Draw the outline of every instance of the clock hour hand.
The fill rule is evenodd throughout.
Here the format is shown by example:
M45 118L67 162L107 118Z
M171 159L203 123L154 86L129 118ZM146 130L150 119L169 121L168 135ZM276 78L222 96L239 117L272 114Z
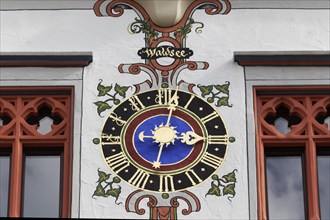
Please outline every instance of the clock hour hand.
M180 142L185 143L189 145L192 145L196 143L201 140L202 140L206 139L202 137L197 134L193 131L189 131L185 133L181 133L181 136L176 136L175 131L168 127L160 127L162 128L155 131L157 132L153 132L153 136L144 135L144 131L140 132L139 136L138 136L140 141L144 142L144 138L149 138L154 139L156 143L161 143L165 144L174 143L174 139L182 140Z
M189 131L185 133L181 133L182 136L181 137L177 137L175 138L181 140L182 143L185 143L189 145L192 145L196 143L201 140L202 140L206 139L202 137L197 134L193 131Z

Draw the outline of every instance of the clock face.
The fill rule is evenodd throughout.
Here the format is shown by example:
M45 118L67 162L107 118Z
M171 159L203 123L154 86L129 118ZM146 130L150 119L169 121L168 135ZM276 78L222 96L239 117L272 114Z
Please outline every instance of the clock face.
M182 190L196 185L204 181L218 169L224 160L227 148L228 138L225 126L218 112L208 103L194 94L176 89L158 89L145 92L132 96L117 106L109 115L103 127L101 138L101 149L105 160L108 165L117 175L130 184L141 189L159 192L172 192Z

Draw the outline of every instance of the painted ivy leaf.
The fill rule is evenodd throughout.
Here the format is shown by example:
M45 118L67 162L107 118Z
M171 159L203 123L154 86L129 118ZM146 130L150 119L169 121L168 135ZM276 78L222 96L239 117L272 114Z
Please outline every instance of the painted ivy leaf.
M235 192L235 183L230 184L226 185L223 189L223 195L232 195L234 197L236 193Z
M92 198L94 196L101 196L105 197L105 191L100 182L96 188L96 191L95 189L93 196L92 194Z
M102 82L101 80L97 87L98 92L99 91L98 95L99 97L104 96L109 92L111 91L112 87L112 85L108 86L105 86L100 83Z
M121 188L120 186L117 188L111 189L111 190L109 189L106 194L108 195L106 196L111 196L116 198L115 203L118 205L122 203L120 202L121 203L117 203L118 198L121 192Z
M223 106L227 106L231 107L231 105L229 105L229 97L222 97L217 101L216 106L219 107Z
M98 174L99 178L97 182L101 183L102 182L109 179L111 175L112 174L106 174L105 172L101 171L98 169Z
M115 188L107 190L106 195L109 196L115 197L117 200L121 192L121 188L120 186L117 188Z
M227 181L225 182L236 182L236 179L235 170L223 176L221 177Z
M97 111L99 115L100 117L101 115L101 113L106 110L109 109L111 109L111 106L105 102L101 101L98 101L93 103L97 106Z
M186 36L187 34L191 32L191 28L193 23L194 23L194 20L193 19L189 19L188 23L186 25L182 30L182 36Z
M221 191L219 187L220 186L218 186L212 182L211 183L211 187L208 191L208 193L204 196L210 195L221 196Z
M208 95L212 92L213 88L213 85L206 86L200 85L198 85L199 90L200 89L202 97L204 97Z
M129 86L120 86L117 84L115 84L115 88L114 88L117 93L124 98L126 97L126 93L129 88Z
M229 81L227 84L219 85L217 85L213 86L219 91L225 94L229 95L229 84L230 86Z

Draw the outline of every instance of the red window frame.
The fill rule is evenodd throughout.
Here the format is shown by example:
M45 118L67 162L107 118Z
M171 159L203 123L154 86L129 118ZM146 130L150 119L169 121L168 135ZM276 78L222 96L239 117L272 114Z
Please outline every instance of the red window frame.
M61 213L60 217L65 218L70 217L71 211L72 161L72 136L74 87L0 87L0 115L10 116L11 120L7 125L0 126L0 149L8 149L11 151L10 182L8 210L8 217L21 217L21 209L23 170L23 154L25 148L36 147L42 150L53 149L59 150L63 152L63 158L61 170L62 181L61 186L62 191L60 199L61 199L60 207ZM28 124L26 120L29 115L38 113L38 106L46 105L53 110L51 112L60 115L63 120L57 125L53 125L52 131L44 135L40 134L37 130L37 126Z
M270 87L254 87L254 104L255 111L254 115L256 122L256 155L258 195L258 219L267 219L267 204L265 166L265 150L269 147L277 147L285 152L286 148L299 148L303 147L304 151L305 169L306 189L307 201L307 207L305 207L308 219L320 219L320 213L318 187L317 152L318 149L326 149L330 141L330 132L325 124L318 123L314 118L321 112L327 112L325 108L330 106L330 86L298 86L292 87L284 86ZM291 127L291 131L285 135L277 131L274 125L268 124L265 119L270 114L274 114L276 107L283 104L289 108L290 113L296 112L303 119L300 123Z

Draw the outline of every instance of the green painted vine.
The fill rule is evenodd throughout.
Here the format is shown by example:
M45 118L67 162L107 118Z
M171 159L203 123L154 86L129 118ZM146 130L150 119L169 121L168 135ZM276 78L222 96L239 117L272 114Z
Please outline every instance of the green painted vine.
M236 176L235 172L237 172L237 170L236 169L231 172L225 175L220 178L219 177L217 174L212 175L212 177L211 188L210 188L205 196L205 197L209 195L214 196L219 196L217 197L223 196L227 196L228 200L231 201L231 199L235 197L236 193L235 191L236 181Z
M200 90L201 94L203 98L207 98L207 102L211 103L215 103L216 106L219 107L223 106L232 107L231 103L230 105L229 102L229 88L230 82L226 81L226 83L221 85L197 85L197 86Z
M182 40L186 38L189 33L191 32L192 26L194 24L199 24L200 26L201 27L197 27L195 30L196 33L201 33L204 26L204 24L200 22L195 22L194 19L190 18L189 17L188 21L184 27L181 27L174 31L174 35L176 38L179 34L181 37L181 43L182 45Z
M113 177L111 181L109 181L111 176L111 175L99 170L98 168L98 174L99 178L97 182L98 184L92 196L93 198L94 196L101 197L108 197L110 196L115 198L115 204L120 205L118 204L122 204L121 202L117 203L117 201L121 192L121 187L122 186L118 185L119 182L120 184L121 180L118 176ZM112 186L115 184L117 184L117 187Z
M135 18L135 22L134 22L129 25L129 29L130 33L136 34L141 32L145 34L146 34L146 38L144 38L147 45L148 46L150 46L150 43L151 39L157 40L159 33L155 31L149 23L148 24L149 20L148 19L146 20L142 20L138 18Z
M126 97L126 93L130 86L121 86L116 83L114 87L111 85L105 86L107 85L102 85L102 79L100 79L100 81L97 87L98 93L98 97L106 97L106 99L102 101L97 101L93 103L97 106L97 112L100 117L102 118L101 113L107 110L112 108L112 104L117 105L120 103L120 99L117 97L120 96L124 99Z

